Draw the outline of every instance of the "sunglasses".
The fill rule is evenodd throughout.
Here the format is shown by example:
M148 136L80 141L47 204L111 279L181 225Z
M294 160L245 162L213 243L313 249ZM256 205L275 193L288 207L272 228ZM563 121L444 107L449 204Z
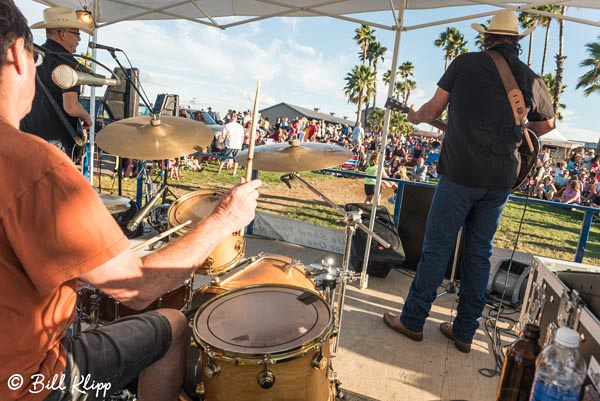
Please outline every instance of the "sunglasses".
M67 32L72 34L78 37L79 38L81 37L81 33L77 31L64 30L64 32Z

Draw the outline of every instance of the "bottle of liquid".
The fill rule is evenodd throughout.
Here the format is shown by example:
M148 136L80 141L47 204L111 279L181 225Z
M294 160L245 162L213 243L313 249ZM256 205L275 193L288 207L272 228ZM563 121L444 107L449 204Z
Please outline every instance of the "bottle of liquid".
M496 398L496 401L528 401L530 396L531 388L534 379L536 359L541 350L539 345L540 329L537 325L527 323L521 335L506 352Z
M578 348L579 346L579 333L570 328L562 327L557 330L554 343L544 349L537 358L536 365L536 372L533 384L532 392L530 401L578 401L581 387L586 375L586 364L580 357Z

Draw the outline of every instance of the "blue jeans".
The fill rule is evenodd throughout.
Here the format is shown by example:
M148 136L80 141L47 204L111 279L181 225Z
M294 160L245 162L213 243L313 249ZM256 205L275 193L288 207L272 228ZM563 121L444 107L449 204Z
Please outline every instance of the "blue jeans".
M459 229L463 226L463 257L460 269L460 288L457 315L453 323L453 332L456 339L462 342L470 344L479 325L478 320L485 305L485 290L489 276L493 239L499 223L503 209L511 192L510 189L492 189L468 187L457 184L442 176L433 199L427 221L422 253L415 277L404 305L401 318L403 325L413 331L421 332L428 316L438 288L442 283L451 255L454 250Z

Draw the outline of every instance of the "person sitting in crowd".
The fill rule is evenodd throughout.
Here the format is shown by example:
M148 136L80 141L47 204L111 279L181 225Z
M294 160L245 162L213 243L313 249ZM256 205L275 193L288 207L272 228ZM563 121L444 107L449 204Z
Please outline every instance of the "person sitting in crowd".
M190 229L187 233L158 250L141 258L130 249L130 243L93 188L64 153L42 139L19 130L19 122L30 111L35 91L36 60L43 55L36 49L26 19L11 0L1 0L0 5L0 167L2 171L0 198L0 315L8 318L0 332L0 400L40 400L105 399L137 378L137 393L140 400L176 401L184 378L186 351L190 337L188 320L180 310L163 308L117 320L105 326L91 327L73 336L67 331L73 321L79 283L93 286L123 305L139 311L189 278L221 241L247 226L254 218L260 180L239 184L223 195L211 214ZM74 391L71 385L87 377L111 391L97 393L89 388L86 396ZM23 380L17 388L11 386L9 378L17 373ZM44 385L35 384L41 374Z
M581 204L581 191L579 188L579 183L577 178L573 177L569 182L562 193L562 195L559 200L561 203L570 204Z
M541 182L537 185L537 196L539 199L552 201L557 192L557 190L553 183L553 179L550 175L546 175Z
M416 162L415 166L413 168L411 175L411 180L417 182L426 182L427 180L427 173L428 169L423 158L419 157Z

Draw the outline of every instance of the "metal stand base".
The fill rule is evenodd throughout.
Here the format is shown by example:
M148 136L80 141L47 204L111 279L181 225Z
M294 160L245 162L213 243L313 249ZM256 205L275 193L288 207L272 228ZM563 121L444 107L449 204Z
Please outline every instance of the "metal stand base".
M463 228L461 227L458 233L455 248L450 279L450 281L445 285L445 290L441 292L436 295L436 299L444 295L449 294L454 294L458 293L459 285L458 281L455 280L456 271L458 263L459 251L460 245L462 238Z

